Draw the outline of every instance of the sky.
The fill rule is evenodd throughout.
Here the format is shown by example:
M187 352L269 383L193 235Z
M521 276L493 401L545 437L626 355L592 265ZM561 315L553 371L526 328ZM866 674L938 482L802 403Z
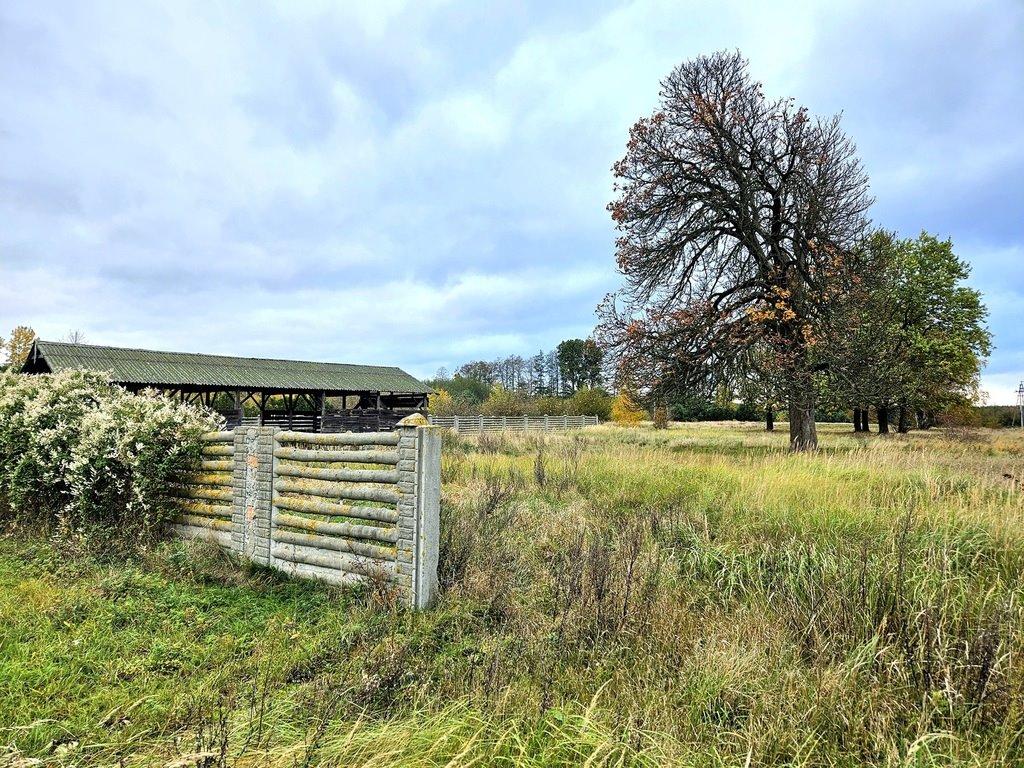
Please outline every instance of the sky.
M3 0L0 4L0 334L24 323L49 340L79 330L90 343L181 351L393 365L425 378L470 360L533 354L592 331L598 302L622 283L614 262L614 229L605 206L613 198L610 165L624 154L629 126L657 108L659 83L677 64L701 54L739 48L769 97L792 96L818 116L840 112L871 182L873 222L911 238L923 230L953 240L955 251L972 265L971 285L984 293L995 348L981 379L992 403L1013 403L1024 360L1024 2L1001 1L837 2L444 2L425 0L235 2Z

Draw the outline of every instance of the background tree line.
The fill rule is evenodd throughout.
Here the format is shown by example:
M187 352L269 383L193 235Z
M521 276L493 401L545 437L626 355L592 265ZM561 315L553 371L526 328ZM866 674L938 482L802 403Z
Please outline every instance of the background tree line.
M470 361L460 366L452 376L444 367L427 383L439 392L431 400L431 411L439 415L545 415L597 415L607 419L610 412L612 399L602 388L604 352L592 339L567 339L549 352L541 351L529 358L514 355L489 361L483 360Z

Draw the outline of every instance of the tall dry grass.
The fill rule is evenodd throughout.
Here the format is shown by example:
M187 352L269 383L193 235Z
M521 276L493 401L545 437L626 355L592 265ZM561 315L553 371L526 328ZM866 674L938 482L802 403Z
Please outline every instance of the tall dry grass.
M968 443L932 433L867 438L826 426L818 456L789 455L785 436L738 425L684 425L667 429L602 427L574 435L491 435L446 439L443 461L441 596L434 612L411 615L369 593L341 593L253 572L240 583L223 564L199 564L178 546L133 570L100 572L89 566L52 582L77 609L54 608L23 573L26 554L13 551L0 575L21 597L6 599L0 636L32 637L49 659L59 656L51 611L97 627L86 641L105 645L87 664L103 701L149 696L161 704L134 709L121 729L94 726L105 715L86 698L58 711L31 688L25 660L0 688L0 713L23 705L25 716L0 715L0 726L22 758L56 755L54 724L30 726L47 715L79 740L73 755L129 764L252 765L1024 765L1024 587L1023 439L1010 432L982 432ZM141 582L170 614L213 601L197 640L153 657L153 644L196 633L188 620L168 624L125 609L125 600L143 601ZM113 651L120 648L120 665L144 658L142 679L116 680ZM85 698L85 673L62 670L59 686ZM221 647L213 638L242 634L249 640ZM97 619L121 611L123 625Z

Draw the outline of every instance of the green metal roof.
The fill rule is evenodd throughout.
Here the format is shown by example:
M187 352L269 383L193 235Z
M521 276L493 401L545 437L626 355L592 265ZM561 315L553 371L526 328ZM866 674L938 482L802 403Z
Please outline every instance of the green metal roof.
M267 391L385 392L423 394L431 392L430 388L397 367L374 366L221 356L215 355L167 352L47 341L37 339L23 370L33 372L83 369L108 373L115 383L130 385L146 385L161 388L197 387Z

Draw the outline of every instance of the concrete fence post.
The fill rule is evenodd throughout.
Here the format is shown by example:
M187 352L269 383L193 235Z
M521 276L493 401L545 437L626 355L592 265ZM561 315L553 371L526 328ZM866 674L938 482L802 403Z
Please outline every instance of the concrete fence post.
M418 435L417 476L417 518L416 563L416 588L414 608L423 609L430 607L437 593L438 583L440 497L441 432L427 425L417 427Z
M397 505L399 516L396 549L396 581L413 609L426 609L436 596L439 537L440 475L440 457L441 439L440 430L431 426L423 416L415 413L399 422L398 466L400 499Z
M274 473L274 435L277 427L237 427L234 434L232 528L232 551L258 564L268 565L270 554L270 534Z

